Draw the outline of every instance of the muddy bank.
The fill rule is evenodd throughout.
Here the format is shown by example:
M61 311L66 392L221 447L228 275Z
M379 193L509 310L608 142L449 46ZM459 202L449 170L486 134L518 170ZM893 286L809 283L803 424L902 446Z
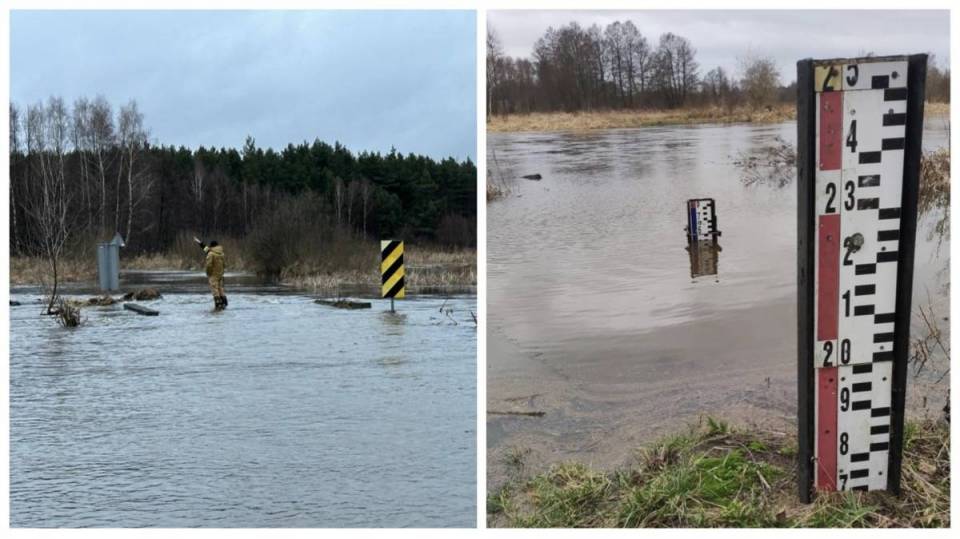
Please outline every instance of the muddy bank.
M515 450L531 450L527 459L529 466L540 467L567 460L576 460L606 469L629 462L637 448L662 435L667 434L707 413L744 423L755 422L783 427L795 416L794 342L783 340L779 331L759 332L765 341L757 345L781 351L764 359L739 352L742 335L736 330L746 324L774 327L795 324L795 306L785 298L762 308L733 310L722 317L612 339L608 337L583 338L563 352L525 353L496 334L488 334L488 409L544 412L543 418L488 416L488 483L491 487L508 477L504 459ZM677 342L695 342L697 353L678 350Z

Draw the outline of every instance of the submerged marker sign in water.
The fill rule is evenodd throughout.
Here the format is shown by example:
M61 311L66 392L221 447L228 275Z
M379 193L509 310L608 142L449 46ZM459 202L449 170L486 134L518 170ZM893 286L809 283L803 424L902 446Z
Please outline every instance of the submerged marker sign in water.
M899 493L905 383L908 346L926 55L820 61L805 60L798 63L798 113L799 235L798 272L800 497L807 502L814 491L883 490Z
M702 199L691 199L687 201L688 226L687 230L691 241L715 240L719 234L717 231L717 223L714 198L704 198Z
M401 299L405 297L405 272L403 262L403 254L404 246L402 241L392 240L381 241L381 262L380 267L382 279L382 298L396 298Z
M721 249L718 243L718 238L721 234L717 229L716 205L714 199L710 198L690 199L686 202L687 224L687 250L690 258L691 278L695 279L701 276L718 274L718 254Z

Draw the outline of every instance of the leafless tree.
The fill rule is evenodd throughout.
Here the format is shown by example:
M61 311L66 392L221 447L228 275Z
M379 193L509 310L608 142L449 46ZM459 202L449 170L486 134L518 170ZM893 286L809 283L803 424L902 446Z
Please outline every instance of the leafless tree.
M106 179L107 172L111 165L111 149L115 142L114 127L111 106L101 94L90 105L90 133L92 149L95 161L100 191L100 201L98 210L100 226L100 234L107 234L106 221L107 194Z
M776 100L778 90L780 86L779 73L772 58L749 53L739 61L742 75L740 85L749 104L753 106L769 106Z
M129 245L131 239L133 218L137 208L147 194L150 186L147 180L147 173L140 164L137 158L145 147L147 143L147 134L143 125L143 117L138 108L136 101L131 100L128 104L120 109L118 125L120 134L120 149L124 156L126 163L126 177L128 200L128 207L125 240Z
M337 176L334 181L334 198L336 217L336 221L338 225L342 225L342 210L346 194L343 180Z
M370 181L366 178L361 178L359 181L359 189L362 212L362 228L363 236L366 237L367 231L367 218L373 192L373 187Z
M71 222L69 212L69 198L64 169L64 157L67 139L68 117L61 98L51 98L45 109L41 103L28 108L27 132L31 148L39 158L39 167L30 181L37 186L37 194L24 201L24 208L27 215L31 217L36 230L40 253L48 260L52 274L52 287L46 309L47 314L52 314L54 305L59 295L59 262L71 230Z
M18 160L21 154L20 141L20 128L19 109L12 103L9 104L9 143L11 172L15 169ZM14 250L19 251L21 247L19 242L18 225L17 217L18 211L16 199L16 194L17 190L14 186L15 179L11 173L9 181L10 208L11 222L11 237L14 244Z
M93 218L92 203L90 193L89 155L90 149L90 104L88 98L80 97L75 100L73 105L71 129L71 138L77 158L79 171L79 180L82 203L84 207L87 221L88 230Z
M658 49L656 53L654 70L660 90L663 94L667 105L673 107L681 106L685 104L689 95L696 85L698 78L697 71L699 66L695 60L695 50L687 39L672 33L666 33L661 36Z

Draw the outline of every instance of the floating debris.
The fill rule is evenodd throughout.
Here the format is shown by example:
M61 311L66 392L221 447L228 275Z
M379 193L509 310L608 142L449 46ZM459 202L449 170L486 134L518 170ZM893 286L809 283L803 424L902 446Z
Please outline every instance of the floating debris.
M132 301L130 300L143 301L156 300L162 298L162 296L159 291L153 288L145 288L135 291L137 292L129 292L123 296L123 301Z
M137 304L131 303L124 303L124 309L133 311L139 314L147 316L158 316L160 312Z
M316 299L315 303L343 309L362 309L371 308L372 304L369 302L359 302L341 299L334 300L320 299Z

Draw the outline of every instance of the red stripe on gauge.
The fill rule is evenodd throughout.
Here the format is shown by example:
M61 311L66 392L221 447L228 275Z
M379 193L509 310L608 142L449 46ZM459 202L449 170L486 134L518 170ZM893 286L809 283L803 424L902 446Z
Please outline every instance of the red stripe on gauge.
M817 290L817 341L833 340L838 338L838 321L839 299L840 218L839 214L821 215L818 220L818 247Z
M818 374L817 411L816 484L818 490L831 491L836 491L837 463L837 407L838 367L829 367L816 369Z
M824 92L818 94L820 98L819 152L819 170L837 170L841 168L842 144L842 92Z

